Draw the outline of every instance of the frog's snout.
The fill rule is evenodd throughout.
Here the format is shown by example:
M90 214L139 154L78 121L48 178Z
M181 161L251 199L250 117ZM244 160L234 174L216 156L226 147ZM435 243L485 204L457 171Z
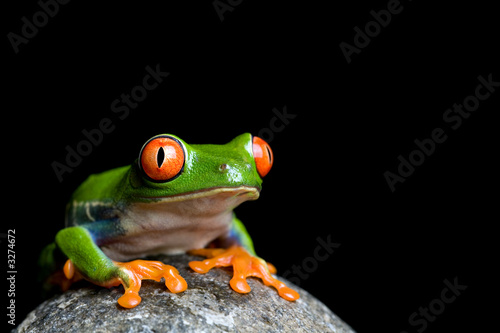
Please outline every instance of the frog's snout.
M260 184L258 180L253 172L252 166L250 163L239 161L228 160L223 163L220 163L217 169L216 173L225 180L223 182L227 184L231 187L244 186L254 187L260 189Z

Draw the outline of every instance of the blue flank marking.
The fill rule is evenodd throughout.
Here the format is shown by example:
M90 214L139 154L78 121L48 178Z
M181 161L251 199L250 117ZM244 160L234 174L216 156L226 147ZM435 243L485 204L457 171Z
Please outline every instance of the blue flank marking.
M80 225L88 230L91 235L94 242L98 245L105 244L107 240L111 240L117 237L125 234L125 230L121 226L119 222L118 218L114 219L97 221L91 223Z

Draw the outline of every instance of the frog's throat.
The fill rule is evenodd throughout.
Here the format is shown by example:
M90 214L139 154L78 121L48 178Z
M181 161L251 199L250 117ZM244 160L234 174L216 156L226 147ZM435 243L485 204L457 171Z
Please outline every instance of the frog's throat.
M151 200L159 202L179 202L197 199L216 195L224 193L228 194L232 193L234 197L245 196L247 197L246 200L254 200L258 199L260 194L260 190L256 187L246 186L240 186L238 187L218 187L187 193L176 195L160 197L143 197L143 199Z

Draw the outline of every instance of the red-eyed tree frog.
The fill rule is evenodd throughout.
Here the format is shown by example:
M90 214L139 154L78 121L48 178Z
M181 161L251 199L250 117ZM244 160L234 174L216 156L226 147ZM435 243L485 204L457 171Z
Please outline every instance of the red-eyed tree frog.
M261 189L262 179L270 170L273 163L273 154L268 144L258 137L245 133L222 145L190 145L175 135L165 134L154 136L144 144L135 163L91 176L76 189L67 206L66 227L57 233L55 241L43 250L40 261L44 266L56 267L56 252L63 255L63 273L59 283L67 287L73 282L83 278L95 284L106 287L123 285L125 292L117 301L124 308L133 308L141 302L139 292L142 280L148 279L160 281L163 276L168 289L174 293L185 291L188 286L176 268L158 261L136 259L155 254L173 254L187 252L209 258L202 261L193 261L188 264L195 272L205 273L214 267L233 266L233 276L229 284L236 292L247 293L251 290L245 279L250 276L259 278L267 285L273 286L284 299L292 301L299 298L299 294L271 275L276 272L274 267L256 255L252 241L241 221L236 218L233 209L244 201L258 199Z

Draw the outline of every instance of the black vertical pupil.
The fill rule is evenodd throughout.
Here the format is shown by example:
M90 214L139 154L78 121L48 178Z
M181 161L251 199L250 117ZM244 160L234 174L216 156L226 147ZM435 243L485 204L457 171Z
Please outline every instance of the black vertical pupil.
M271 155L272 157L270 150L268 146L266 144L266 147L268 158L270 164L272 164L272 160Z
M157 153L157 164L159 168L161 167L163 163L165 158L165 154L163 146L162 148L161 146Z

